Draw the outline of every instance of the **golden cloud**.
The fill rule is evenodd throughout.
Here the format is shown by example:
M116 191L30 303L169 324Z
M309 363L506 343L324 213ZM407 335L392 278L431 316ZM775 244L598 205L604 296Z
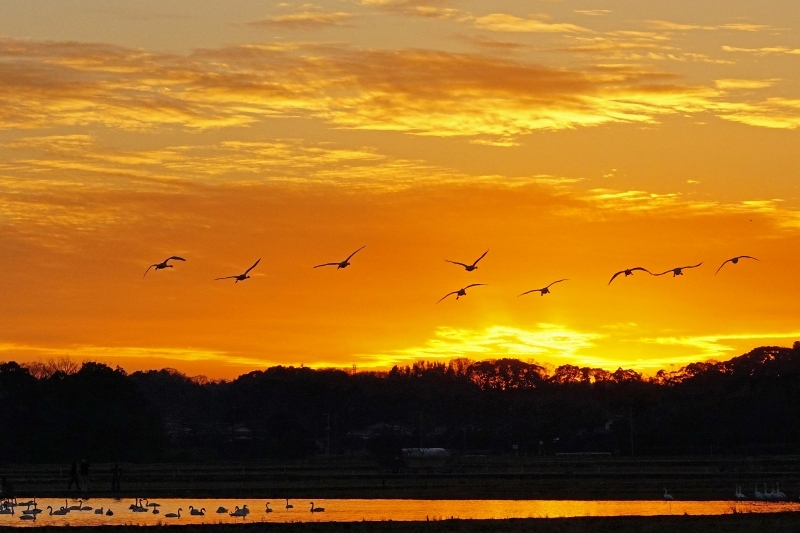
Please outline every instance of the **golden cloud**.
M772 55L777 54L800 55L800 48L790 48L785 46L750 48L733 47L725 45L723 45L721 50L728 52L732 52L749 53L759 55Z
M706 25L694 24L676 23L668 21L658 20L647 20L643 22L647 28L666 31L686 31L701 30L710 31L727 30L751 32L770 30L774 29L771 26L747 23L731 23L719 25Z
M535 358L543 358L549 361L574 362L581 350L594 346L594 341L604 336L601 334L576 331L564 326L543 323L537 325L536 329L525 329L503 326L493 326L478 330L442 327L436 330L434 338L429 340L422 346L392 351L384 354L358 354L359 366L370 367L386 367L395 364L408 364L417 360L448 360L461 357L480 360L484 359L515 358L525 360Z
M179 127L193 130L247 125L279 116L297 116L320 119L338 127L406 132L420 135L490 137L501 143L539 129L562 129L616 122L654 122L659 115L719 110L725 117L755 125L795 127L794 106L789 102L769 101L754 105L765 120L746 119L743 111L719 101L724 93L709 87L676 83L675 74L634 66L601 66L576 71L471 54L416 50L366 50L347 47L303 44L249 45L193 52L187 56L156 54L110 46L77 43L25 42L6 39L0 42L0 129L98 125L125 130L147 130ZM774 121L766 120L771 109L778 115Z
M473 18L472 21L475 27L489 31L515 33L584 33L591 32L591 30L573 24L565 23L549 23L542 17L523 18L512 15L500 13L496 13Z
M348 20L352 19L355 15L345 12L334 12L304 11L285 15L280 15L268 17L256 21L248 22L247 25L259 27L263 27L306 30L311 29L328 26L344 26Z

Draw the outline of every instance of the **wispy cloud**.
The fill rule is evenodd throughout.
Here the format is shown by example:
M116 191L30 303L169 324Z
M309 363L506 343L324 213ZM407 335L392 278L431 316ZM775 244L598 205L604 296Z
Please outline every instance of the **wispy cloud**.
M646 20L642 22L648 29L667 31L692 31L696 30L713 31L726 30L750 32L754 32L770 30L774 30L772 26L748 23L730 23L719 25L707 25L688 23L679 23L661 20Z
M579 33L592 32L589 29L576 25L568 23L554 23L548 22L544 16L524 18L502 13L495 13L487 15L475 17L472 21L475 27L486 30L496 32L519 33Z
M226 366L238 366L250 368L267 366L268 362L258 359L220 351L189 347L181 348L163 347L117 346L69 345L47 346L7 343L0 343L0 353L23 360L29 360L37 358L57 358L67 355L72 359L79 361L133 360L150 361L156 360L165 361L172 361L177 363L202 362L222 364Z
M355 16L351 13L343 12L304 11L283 15L277 15L246 23L249 26L261 27L308 30L328 26L345 26L349 20Z
M416 50L369 50L329 45L280 44L239 46L195 52L187 56L155 54L109 46L73 43L29 42L0 40L0 129L98 125L127 130L148 130L180 127L193 130L249 125L278 116L317 118L342 128L396 131L420 135L481 137L505 144L515 137L541 129L563 129L617 122L654 123L660 115L711 111L749 124L796 128L795 106L789 100L749 104L764 120L753 119L734 102L727 106L719 89L678 83L675 74L637 66L601 66L579 70L558 68L478 55Z
M600 16L606 16L613 11L606 9L576 9L572 11L582 15L595 17Z
M732 52L747 53L759 55L774 55L779 54L796 55L800 55L800 48L792 48L784 46L763 47L755 48L746 48L723 45L721 50L728 52Z

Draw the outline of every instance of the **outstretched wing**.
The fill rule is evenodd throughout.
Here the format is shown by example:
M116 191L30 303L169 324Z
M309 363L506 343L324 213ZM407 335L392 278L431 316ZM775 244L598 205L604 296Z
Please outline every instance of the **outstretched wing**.
M543 289L534 289L525 292L519 295L518 296L518 297L521 296L534 292L540 291Z
M172 260L187 261L183 258L178 256L172 256L170 257L164 261L165 263L170 260Z
M629 269L631 272L636 271L642 271L647 272L647 273L652 275L652 272L651 272L647 269L643 267L636 267Z
M625 269L614 274L608 283L608 285L610 285L612 281L613 282L616 277L625 272Z
M244 274L246 275L259 264L260 260L260 257L251 267L246 270Z
M477 260L476 259L472 265L473 267L476 266L479 261L487 254L489 250L487 249L486 253L485 251Z
M479 286L488 285L486 284L479 283L477 284L471 284L465 287L464 286L464 290L470 288L470 287Z
M751 256L743 255L742 256L738 256L739 259L743 258L747 258L752 259L757 261L761 261L756 258Z
M702 265L703 264L702 262L695 265L682 267L680 268L685 269L696 268Z
M341 263L333 262L335 263L327 263L314 266L313 268L317 268L327 266L337 266Z
M228 277L215 278L215 280L222 280L229 279L238 278L238 276L226 276Z
M349 261L354 255L364 248L365 248L366 245L364 245L357 250L350 254L345 261Z
M564 282L562 281L566 281L569 279L562 279L555 281L548 285L546 288L548 288L557 283Z
M447 260L444 261L449 262L453 264L459 265L463 267L468 268L466 267L470 266L463 263Z
M149 271L151 269L156 266L158 265L154 264L152 266L151 264L145 272L143 276L143 279Z
M451 292L442 297L438 302L437 300L437 304L444 300L445 299L449 296L458 293L458 291L453 291L455 292Z
M670 269L666 271L661 273L655 274L652 275L656 276L661 276L670 273L674 272L675 269Z
M727 259L729 260L724 261L720 267L719 267L715 273L716 276L718 273L727 263L732 261L732 259Z

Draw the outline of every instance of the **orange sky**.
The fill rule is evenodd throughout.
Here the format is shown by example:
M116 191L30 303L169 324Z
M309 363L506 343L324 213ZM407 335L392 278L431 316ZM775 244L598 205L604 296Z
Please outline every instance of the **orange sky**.
M761 344L789 345L800 338L800 200L800 14L792 2L731 1L723 10L704 3L640 1L471 2L436 0L334 0L311 4L250 1L52 1L0 3L0 319L0 360L36 360L65 355L123 365L128 370L168 366L218 379L275 364L377 368L424 359L513 357L545 363L634 368L646 372L698 360L730 358ZM637 275L606 285L614 271L640 265L658 272L703 261L682 277ZM147 266L176 253L188 259L174 268L142 275ZM346 270L310 268L315 264L342 259L366 244ZM214 278L239 273L262 257L250 280L236 284ZM516 295L564 277L547 297ZM468 273L444 259L470 262L489 249L478 270ZM438 298L470 283L486 283L459 300ZM727 266L715 277L721 261L744 253L761 259Z

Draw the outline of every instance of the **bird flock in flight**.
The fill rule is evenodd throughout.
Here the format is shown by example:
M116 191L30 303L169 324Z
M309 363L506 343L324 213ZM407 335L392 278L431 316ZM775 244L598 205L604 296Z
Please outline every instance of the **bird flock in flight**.
M661 276L672 273L673 277L685 275L683 271L700 267L703 263L701 262L697 264L672 268L660 273L654 273L647 269L640 266L624 269L613 274L607 285L610 285L619 275L630 276L638 270L654 276ZM315 269L320 267L335 266L337 270L346 268L351 265L350 261L355 255L367 246L363 246L351 253L345 260L319 264L314 266ZM474 287L489 285L484 283L473 283L459 289L446 294L436 302L437 304L454 294L457 300L467 295L467 289ZM163 261L149 266L145 272L144 277L151 269L160 270L174 267L168 261L187 261L183 258L178 256L171 256ZM466 272L472 272L478 269L478 264L488 253L488 249L473 262L469 264L445 259L446 262L463 267ZM242 274L220 277L214 280L235 279L235 283L249 279L249 273L260 263L260 258ZM538 291L542 297L551 293L550 289L553 285L569 280L565 278L557 280L541 288L528 290L517 296L523 296ZM741 255L725 260L715 272L716 276L724 266L729 263L736 265L742 259L748 259L760 261L756 258L748 255Z

